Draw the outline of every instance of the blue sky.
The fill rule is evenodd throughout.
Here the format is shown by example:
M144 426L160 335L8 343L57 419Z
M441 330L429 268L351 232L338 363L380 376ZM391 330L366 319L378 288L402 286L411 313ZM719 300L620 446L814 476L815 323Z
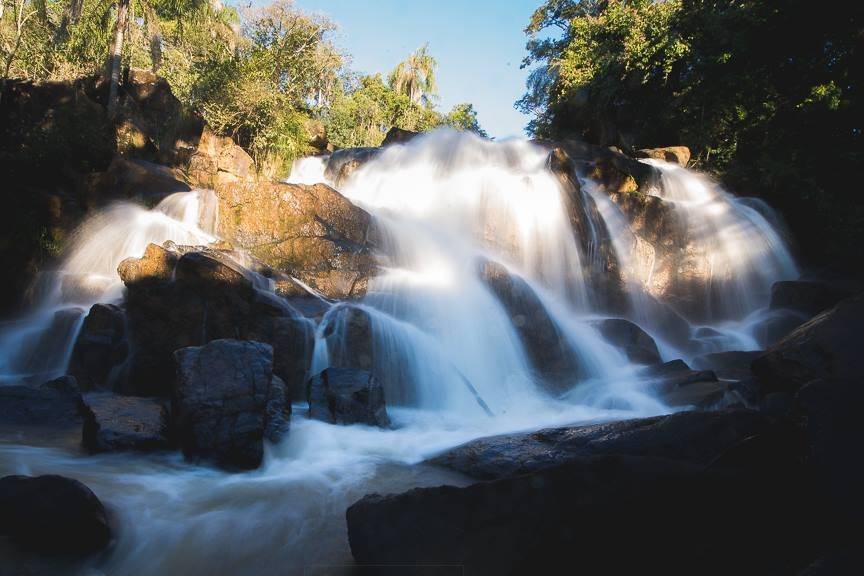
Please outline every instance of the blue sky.
M333 40L352 57L352 69L364 73L387 72L422 44L429 41L429 51L438 60L439 109L446 111L459 102L474 103L482 127L492 136L500 138L522 134L528 118L513 108L513 103L524 94L527 71L519 68L525 53L526 38L523 31L532 13L543 0L435 0L428 2L413 0L295 0L295 4L304 11L324 13L340 26Z

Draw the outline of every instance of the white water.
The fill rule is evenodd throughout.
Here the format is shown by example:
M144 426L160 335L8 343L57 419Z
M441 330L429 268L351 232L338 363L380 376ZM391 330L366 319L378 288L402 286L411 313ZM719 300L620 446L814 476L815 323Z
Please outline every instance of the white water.
M113 302L121 299L123 285L117 273L117 267L125 258L142 256L149 243L161 244L171 239L178 244L201 245L214 241L217 202L212 191L199 190L171 194L150 211L130 202L116 203L88 218L74 234L59 269L43 276L43 297L31 315L0 327L0 383L35 379L42 381L61 375L65 372L78 331L89 307L98 302Z
M285 182L292 184L304 184L309 185L326 182L325 172L327 160L330 156L311 156L297 159L292 163L292 170Z
M589 322L595 318L582 271L587 255L581 254L563 207L559 182L546 168L546 151L524 141L493 142L451 131L440 131L389 148L351 177L341 192L372 213L379 228L381 273L371 281L368 297L357 305L371 320L373 369L383 380L395 430L332 426L306 419L303 406L295 406L291 430L280 446L270 447L261 470L233 475L181 463L179 456L78 456L56 449L0 444L0 473L58 473L80 478L116 512L120 528L115 549L95 570L103 574L234 573L300 574L313 565L350 563L344 524L344 509L368 491L395 492L415 486L464 482L449 472L417 465L421 460L472 438L510 431L664 413L670 409L654 398L621 353L601 339ZM120 294L115 269L123 258L142 254L147 243L201 244L212 240L212 229L200 223L209 203L203 193L168 198L154 212L128 205L110 209L83 226L44 311L63 304L63 278L86 278L98 286L77 302L85 306ZM481 259L497 260L527 281L557 325L565 347L578 359L579 372L572 375L573 390L558 399L543 392L509 315L478 273ZM327 349L326 328L345 339L345 303L329 309L317 328L311 372L340 362L340 346ZM594 190L600 213L622 255L626 222ZM324 178L324 162L317 158L298 161L289 182L314 183ZM730 250L716 264L732 282L740 271ZM741 211L732 199L727 221L738 227ZM706 219L724 215L713 208L704 210ZM494 416L488 417L477 400L478 394ZM731 238L721 231L707 242ZM3 344L3 359L13 356Z

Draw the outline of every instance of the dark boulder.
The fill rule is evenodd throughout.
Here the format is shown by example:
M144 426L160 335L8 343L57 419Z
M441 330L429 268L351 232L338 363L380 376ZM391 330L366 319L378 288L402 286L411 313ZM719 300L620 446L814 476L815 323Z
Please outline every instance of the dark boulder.
M284 429L281 425L288 421L284 384L272 375L272 347L255 341L214 340L204 346L183 348L175 352L178 374L173 406L173 417L181 449L187 459L194 461L206 460L228 469L253 469L260 465L263 455L263 440L278 441Z
M595 326L606 341L622 351L631 362L648 365L661 363L662 359L654 339L637 325L625 319L610 318L594 322Z
M430 463L447 467L472 477L485 480L515 476L553 467L577 458L593 456L642 456L684 461L705 466L726 450L749 437L766 433L774 427L772 419L758 412L745 410L718 412L685 412L649 418L541 430L536 432L511 434L478 439L452 449L432 459Z
M843 301L833 308L818 315L798 328L755 360L751 367L764 393L779 392L794 392L810 381L819 378L829 378L860 382L864 373L864 357L861 353L860 329L864 320L864 293Z
M551 394L560 394L570 389L578 381L579 369L576 355L566 341L556 324L535 292L526 281L519 276L511 273L499 263L487 260L481 263L481 279L497 297L508 315L542 384Z
M386 134L381 146L387 146L393 144L404 144L410 141L419 135L421 133L395 127L391 127Z
M346 305L335 311L324 331L331 366L353 368L369 371L373 371L373 340L371 318L365 310L352 306Z
M83 428L83 441L85 448L92 453L111 451L133 450L144 451L169 449L168 410L163 400L139 397L119 396L108 393L92 393L85 396L83 409L85 416Z
M76 378L80 388L85 391L109 386L110 371L125 360L127 353L127 344L125 338L125 313L119 306L108 304L95 304L91 308L83 323L75 343L67 372Z
M69 430L80 429L82 418L80 411L82 399L74 377L65 376L39 385L20 384L8 385L0 385L0 429L18 430L23 427L48 428L60 430Z
M300 317L278 317L273 320L273 335L272 339L273 353L273 371L284 383L288 397L292 400L302 400L305 396L305 385L308 375L308 370L311 365L314 346L314 325L310 320Z
M672 407L692 407L705 409L737 403L738 399L736 395L731 394L729 387L724 383L719 381L715 373L711 370L693 370L683 361L679 359L657 365L650 366L643 370L643 376L665 404Z
M68 554L75 555L92 553L106 546L111 538L111 533L106 512L102 504L89 488L76 480L56 475L46 475L37 477L19 476L7 476L0 479L0 534L25 550L43 554Z
M112 161L107 170L95 177L89 192L94 196L88 200L94 205L98 205L101 196L109 195L113 198L134 199L142 201L145 205L153 206L172 193L190 191L191 187L180 179L181 175L177 171L162 165L135 158L117 156Z
M689 462L633 456L594 456L578 458L553 468L461 488L450 486L415 489L399 495L368 495L347 509L348 534L353 556L359 564L418 566L423 565L457 565L466 573L480 575L557 574L575 569L586 574L693 574L694 565L702 575L793 573L812 558L813 514L810 503L792 506L788 503L805 484L793 461L778 468L715 465L707 467Z
M348 368L328 368L309 379L307 394L311 418L335 424L363 424L385 428L390 426L390 421L386 408L383 388L376 378L367 371Z

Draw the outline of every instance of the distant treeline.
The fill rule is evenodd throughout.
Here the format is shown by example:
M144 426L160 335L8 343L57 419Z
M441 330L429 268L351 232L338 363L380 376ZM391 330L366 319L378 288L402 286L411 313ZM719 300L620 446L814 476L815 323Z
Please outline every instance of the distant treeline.
M472 104L459 104L446 114L436 110L435 60L423 45L388 75L359 76L348 69L349 56L339 51L330 38L336 25L322 16L304 14L286 0L240 10L216 0L0 0L0 81L4 86L9 77L33 80L68 80L97 73L113 84L107 104L109 113L116 102L117 85L126 67L148 69L167 79L174 93L189 110L199 114L216 133L232 136L260 163L290 165L290 160L309 151L308 142L323 123L331 144L339 147L379 145L390 127L419 131L445 124L482 133Z
M782 211L797 238L801 253L813 263L858 261L857 248L864 243L864 203L861 198L862 136L864 121L861 98L864 39L864 3L792 0L549 0L536 10L525 32L529 35L527 67L533 67L527 93L516 105L533 116L530 128L536 135L551 137L574 136L627 149L683 143L693 149L695 166L714 173L738 193L763 197Z

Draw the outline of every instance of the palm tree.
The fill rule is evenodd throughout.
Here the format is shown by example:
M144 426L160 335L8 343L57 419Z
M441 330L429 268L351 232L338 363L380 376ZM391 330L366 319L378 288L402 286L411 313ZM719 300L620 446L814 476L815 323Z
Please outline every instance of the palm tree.
M437 61L428 52L428 43L419 48L404 61L399 63L389 76L388 79L391 89L406 95L416 104L424 103L428 104L437 91L435 80L435 71L437 67Z

